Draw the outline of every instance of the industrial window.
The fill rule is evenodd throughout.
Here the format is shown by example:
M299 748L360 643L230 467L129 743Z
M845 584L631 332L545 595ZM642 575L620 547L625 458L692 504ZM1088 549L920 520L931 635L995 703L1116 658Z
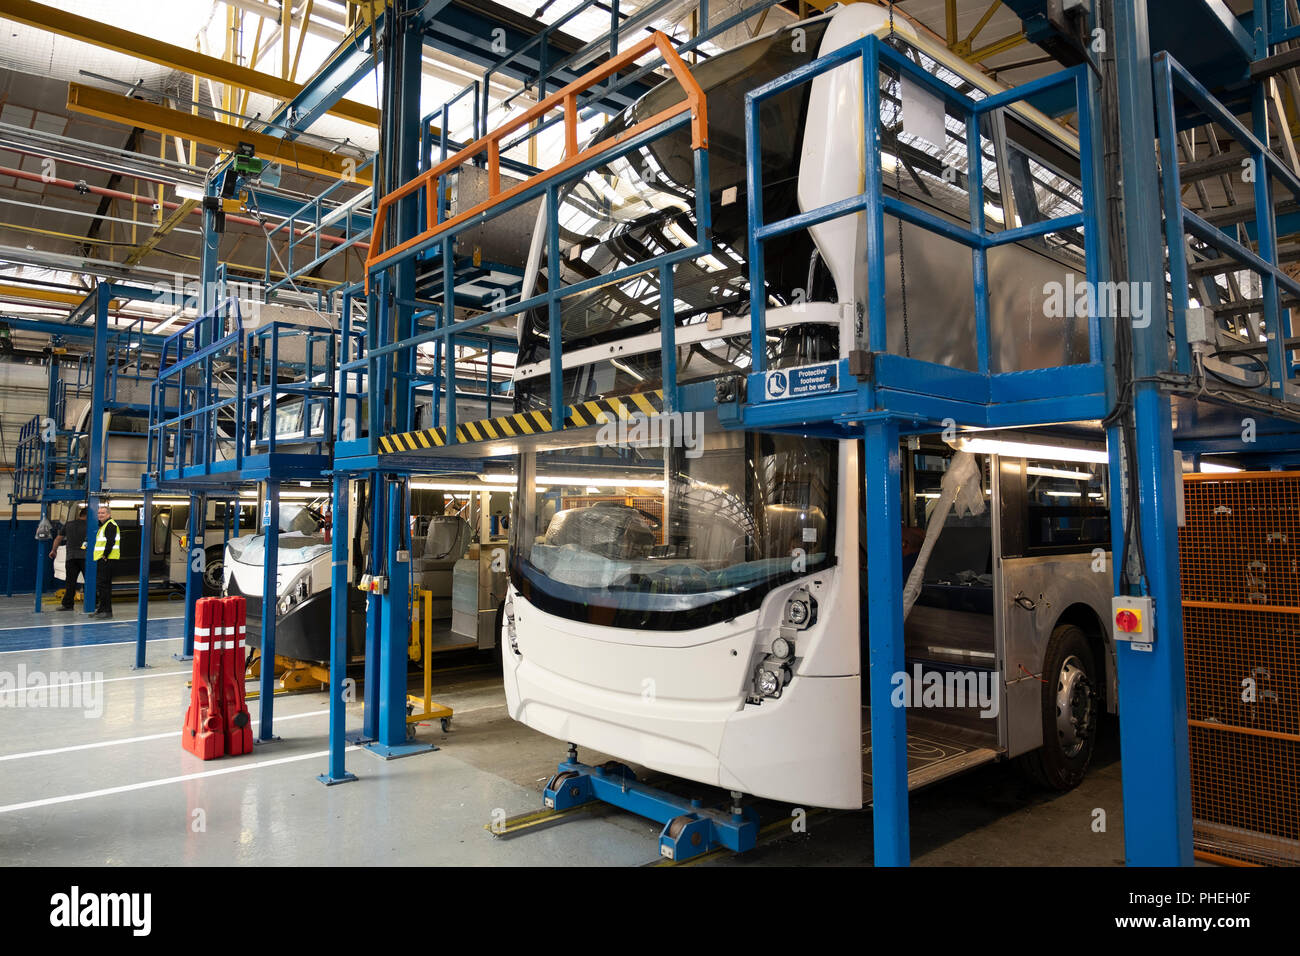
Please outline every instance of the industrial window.
M1026 461L1025 471L1027 520L1025 524L1027 553L1066 553L1110 546L1109 491L1105 465L1031 459Z

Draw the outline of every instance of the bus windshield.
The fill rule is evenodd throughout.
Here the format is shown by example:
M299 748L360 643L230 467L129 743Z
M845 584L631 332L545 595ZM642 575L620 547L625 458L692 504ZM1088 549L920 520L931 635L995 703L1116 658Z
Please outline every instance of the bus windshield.
M533 454L531 490L518 495L512 577L519 592L542 610L572 619L613 626L662 630L694 629L756 609L770 588L833 564L838 446L835 442L772 434L720 432L702 436L695 448L643 448L634 463L609 449L591 448Z

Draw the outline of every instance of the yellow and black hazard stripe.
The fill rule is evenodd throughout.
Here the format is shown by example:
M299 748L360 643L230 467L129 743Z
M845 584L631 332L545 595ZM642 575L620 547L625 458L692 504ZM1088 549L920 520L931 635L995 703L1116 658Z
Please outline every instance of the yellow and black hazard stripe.
M564 428L600 425L637 416L650 418L663 412L663 390L637 392L623 396L588 400L565 408ZM462 444L526 436L553 431L550 416L544 411L534 410L457 425L456 442ZM381 450L387 454L424 451L447 445L445 426L380 437Z
M663 390L655 390L634 393L618 397L595 399L566 407L565 428L605 424L621 419L625 420L634 416L649 417L661 414L663 410Z

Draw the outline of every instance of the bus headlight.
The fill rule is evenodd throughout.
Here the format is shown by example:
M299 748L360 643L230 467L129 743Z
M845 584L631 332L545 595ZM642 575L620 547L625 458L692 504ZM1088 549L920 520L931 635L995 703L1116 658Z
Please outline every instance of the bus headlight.
M754 686L757 696L769 698L779 698L788 679L788 673L785 667L778 662L769 657L759 664L754 677Z
M812 626L816 622L817 608L816 603L807 590L801 589L793 594L786 604L785 609L785 624L802 630Z
M277 606L278 616L286 616L292 609L301 604L311 597L313 592L313 584L310 569L307 569L297 576L286 591L284 595L279 598Z
M806 603L802 601L795 600L790 602L788 613L790 623L799 626L805 623L810 615L810 611Z

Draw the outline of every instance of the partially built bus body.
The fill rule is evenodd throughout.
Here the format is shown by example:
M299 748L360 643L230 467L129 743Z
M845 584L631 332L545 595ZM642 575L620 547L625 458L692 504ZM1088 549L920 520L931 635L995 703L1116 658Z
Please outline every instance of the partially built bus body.
M761 797L833 808L870 803L869 706L907 705L912 787L996 758L1022 757L1039 778L1060 789L1078 784L1093 752L1099 712L1115 703L1109 612L1109 531L1104 446L1056 439L1038 448L999 445L971 458L929 438L902 447L907 551L913 551L929 522L943 530L925 552L905 630L907 665L892 702L866 699L862 442L727 429L713 413L684 422L669 442L643 432L567 448L561 434L521 454L503 638L505 693L511 717L557 739L678 777ZM707 95L712 252L675 266L673 302L678 383L704 382L751 368L744 93L869 34L891 34L887 12L858 3L774 32L702 62L692 71ZM525 298L558 270L568 285L692 243L696 230L690 133L680 128L562 188L558 209L562 262L548 261L545 212L539 216L523 290ZM518 410L549 409L551 375L562 375L565 404L614 399L634 417L661 384L663 359L657 274L648 272L562 299L563 369L553 367L546 310L522 314L514 385ZM866 296L864 219L857 213L765 243L767 368L780 370L834 360L860 346ZM862 65L855 60L763 105L762 206L768 223L860 193L863 181ZM967 247L886 218L888 350L956 368L977 369L971 256ZM1089 360L1086 317L1044 318L1048 284L1083 270L1081 237L1059 234L988 251L991 371L1046 368ZM1081 204L1077 143L1067 129L1032 109L1016 106L991 114L981 133L988 228L1059 215ZM888 70L880 71L885 189L954 222L968 222L965 123L937 108L938 144L911 132L915 101ZM900 23L890 41L926 70L978 99L998 86ZM665 82L605 126L594 141L607 139L681 98L680 88ZM942 482L954 461L965 471L967 515L945 519L952 495Z
M403 543L411 555L413 620L409 656L415 662L423 661L426 635L434 651L494 650L499 630L499 610L506 586L492 553L506 542L494 530L508 510L509 489L483 486L481 491L467 491L462 483L434 481L411 492L411 519ZM276 604L276 654L303 662L324 663L330 660L333 570L332 533L339 533L329 512L330 497L281 504L277 545ZM222 569L224 595L245 597L248 605L248 646L261 648L266 538L265 528L226 542ZM370 570L370 514L365 485L356 482L350 493L348 540L347 598L349 610L348 658L363 656L367 595L353 586ZM439 484L460 490L443 492Z

